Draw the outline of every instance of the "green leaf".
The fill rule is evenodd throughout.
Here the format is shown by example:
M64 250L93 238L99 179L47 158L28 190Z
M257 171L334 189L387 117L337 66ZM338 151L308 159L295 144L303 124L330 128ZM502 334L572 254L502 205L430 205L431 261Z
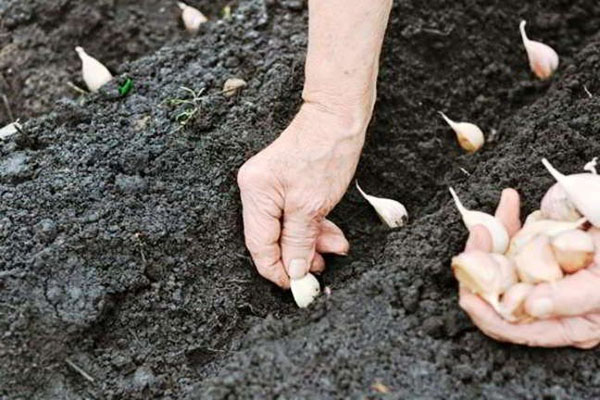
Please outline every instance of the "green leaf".
M118 90L120 95L123 96L127 95L131 90L133 87L133 81L131 78L127 78L124 84L120 86Z

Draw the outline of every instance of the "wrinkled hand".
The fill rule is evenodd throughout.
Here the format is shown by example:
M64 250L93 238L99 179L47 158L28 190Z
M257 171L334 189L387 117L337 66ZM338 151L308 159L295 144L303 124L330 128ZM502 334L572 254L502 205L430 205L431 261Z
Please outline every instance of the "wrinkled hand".
M364 141L365 121L342 116L316 105L306 103L303 106L290 125L272 144L246 162L239 171L238 179L243 207L244 230L246 243L259 273L267 279L284 288L289 288L289 278L302 278L308 271L321 272L326 268L322 253L348 254L349 244L340 228L325 218L343 196L355 171Z
M477 326L487 335L497 340L532 346L550 347L571 346L582 348L592 348L600 343L600 266L593 265L552 284L538 284L525 301L525 312L539 319L528 323L516 324L510 323L502 318L480 297L471 293L465 288L460 288L460 305L469 315L473 322ZM520 229L519 211L520 203L518 193L512 189L505 189L503 193L496 214L506 227L511 237ZM492 238L484 226L476 226L471 230L465 251L476 249L492 251Z

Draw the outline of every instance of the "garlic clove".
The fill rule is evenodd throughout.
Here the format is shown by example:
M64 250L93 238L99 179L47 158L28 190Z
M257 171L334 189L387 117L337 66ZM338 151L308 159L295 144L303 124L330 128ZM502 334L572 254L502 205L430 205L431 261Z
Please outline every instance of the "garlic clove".
M461 285L465 287L473 293L478 295L488 302L495 310L499 312L499 297L503 290L502 276L499 265L491 256L491 254L478 250L464 252L452 258L451 264L454 275Z
M246 81L243 80L238 78L230 78L226 80L226 81L223 88L223 95L226 97L231 97L238 93L239 90L247 85Z
M586 163L583 169L595 175L599 174L598 173L597 171L598 157L594 157L590 162Z
M546 218L541 210L535 210L527 216L523 225L523 228L528 225L541 220L546 219Z
M478 225L482 225L486 227L491 235L493 243L493 252L503 254L507 249L509 242L509 237L506 229L502 223L495 217L489 214L478 211L472 211L465 208L454 190L450 186L449 190L452 196L456 206L462 216L463 222L469 230Z
M555 183L546 193L541 202L541 209L544 219L550 219L560 221L576 221L582 217L575 207L575 206L568 197L566 192L560 183Z
M291 279L290 284L292 294L297 305L301 308L305 308L314 301L314 300L320 293L320 285L317 279L311 273L307 273L303 278L297 279Z
M519 282L508 289L504 294L500 302L500 307L502 311L502 317L510 322L523 322L530 318L525 311L524 304L526 299L533 290L535 286L529 283Z
M201 12L197 9L182 2L178 2L178 7L183 11L181 16L184 26L189 33L197 33L199 29L200 25L208 21L207 17Z
M590 236L591 237L594 244L595 252L594 258L593 259L593 263L597 265L600 265L600 230L599 228L591 227L587 232Z
M555 257L563 271L567 273L573 273L590 265L594 258L595 246L593 238L587 233L581 230L570 230L562 233L551 239L551 244L554 251Z
M550 78L557 69L559 62L559 57L555 50L549 46L543 43L531 40L527 36L525 29L526 21L522 20L520 24L520 31L524 46L526 50L530 66L531 69L538 78L544 80Z
M597 227L600 227L600 176L586 173L565 176L557 170L544 158L542 162L552 175L561 185L565 191L568 197L580 213L588 219L590 223Z
M549 237L542 235L538 235L522 247L516 255L514 259L519 277L522 282L529 283L553 282L562 278L563 273L555 257L551 246Z
M96 92L105 84L113 78L109 70L101 63L96 59L88 55L82 47L78 46L75 49L82 63L82 73L84 81L90 92Z
M456 133L458 142L463 149L470 153L477 151L485 142L484 134L479 127L471 123L465 122L455 122L448 118L443 112L439 111L439 113L453 130Z
M513 261L506 257L500 254L491 253L490 255L497 264L501 279L501 289L500 293L503 293L511 287L518 282L518 277L515 265Z
M408 214L406 208L399 202L394 200L372 196L367 194L362 190L356 181L356 186L361 194L371 205L377 213L382 221L390 228L402 227L408 218Z
M509 257L513 257L529 242L537 235L544 235L549 237L553 237L563 232L573 230L578 228L586 222L586 218L580 218L579 220L572 222L545 220L534 221L524 225L522 229L515 234L512 238L505 254Z

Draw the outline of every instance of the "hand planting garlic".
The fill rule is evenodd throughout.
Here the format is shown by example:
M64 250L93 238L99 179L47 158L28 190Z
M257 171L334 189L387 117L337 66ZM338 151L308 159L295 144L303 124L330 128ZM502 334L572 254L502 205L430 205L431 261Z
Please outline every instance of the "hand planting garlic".
M238 78L228 78L225 83L222 91L224 96L227 97L231 97L237 94L239 90L247 85L246 81L243 80Z
M478 225L482 225L487 228L491 235L493 243L493 252L496 253L503 254L508 247L509 241L509 237L505 227L497 218L489 214L478 211L472 211L465 208L453 188L448 188L451 194L458 210L462 217L463 222L469 230Z
M320 293L320 285L317 279L311 273L307 273L303 278L290 280L290 286L292 293L294 299L299 308L305 308L314 301L314 300Z
M189 33L197 33L199 29L200 25L208 21L207 17L201 12L197 9L182 2L177 2L178 6L182 11L181 17L185 28Z
M356 182L356 186L360 193L371 205L375 210L382 221L390 228L402 227L408 217L407 209L399 202L394 200L372 196L365 193Z
M444 114L441 110L439 113L454 131L460 146L465 150L470 153L477 151L485 142L484 134L479 127L471 123L465 122L454 122Z
M75 49L81 60L82 64L82 73L84 81L90 92L96 92L105 84L113 78L109 70L101 63L96 59L88 55L83 48L78 46Z
M544 80L550 78L557 69L559 62L559 57L555 50L543 43L531 40L527 36L525 29L526 21L522 20L520 24L520 31L522 39L528 58L531 69L538 78Z
M548 170L563 188L568 198L575 206L578 212L582 214L590 223L597 227L600 227L600 176L593 174L587 173L570 175L566 176L561 173L552 166L546 158L541 161Z

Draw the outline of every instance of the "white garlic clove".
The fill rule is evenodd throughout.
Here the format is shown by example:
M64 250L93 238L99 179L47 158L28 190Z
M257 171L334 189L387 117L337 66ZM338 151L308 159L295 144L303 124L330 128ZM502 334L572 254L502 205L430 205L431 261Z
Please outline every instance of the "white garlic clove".
M499 297L503 290L503 280L499 265L490 255L492 254L477 250L465 252L453 257L451 265L454 275L461 285L466 288L471 292L478 295L488 302L495 310L499 312Z
M223 95L226 97L231 97L238 93L239 90L247 85L246 81L243 80L238 78L230 78L226 80L226 81L223 88Z
M372 196L365 193L356 182L356 186L361 194L371 205L375 210L382 221L390 228L402 227L405 223L408 217L407 209L399 202L394 200Z
M554 251L555 257L563 271L567 273L573 273L590 265L594 258L595 246L593 238L587 233L581 230L571 230L560 234L556 236L551 240L551 244Z
M524 225L522 229L517 232L512 238L505 254L509 257L514 257L521 249L524 246L536 236L541 234L549 237L553 237L561 233L579 228L587 221L585 217L573 222L549 220L541 220L528 223Z
M207 17L201 12L197 9L182 2L177 3L182 12L181 16L184 26L189 33L197 33L199 29L200 25L208 21Z
M598 157L594 157L590 162L586 163L583 169L595 175L599 174L598 173L597 171Z
M81 60L82 64L82 74L84 81L90 92L97 92L102 86L110 81L113 77L109 70L101 63L96 59L88 55L82 47L78 46L75 49Z
M533 290L535 286L529 283L519 282L514 285L505 292L500 302L500 307L502 311L502 317L510 322L523 322L530 318L525 311L524 304L526 299Z
M542 161L544 165L553 176L561 185L565 191L568 197L582 215L592 224L597 227L600 227L600 176L586 173L565 176L557 170L544 158Z
M518 277L515 265L513 261L503 255L499 254L491 253L490 255L497 264L501 279L501 289L500 294L504 293L508 289L518 282Z
M492 238L493 244L493 252L496 253L503 254L507 249L509 242L509 236L505 227L497 218L489 214L478 211L469 210L464 207L453 188L449 188L451 194L457 208L462 216L463 222L469 230L478 225L482 225L487 228Z
M559 61L558 55L554 49L543 43L531 40L527 36L525 29L526 21L522 20L520 24L520 31L524 46L526 50L530 66L531 69L538 78L544 80L551 77L558 67Z
M538 235L522 247L516 255L514 259L519 277L522 282L529 283L553 282L563 278L563 273L555 257L551 246L549 237L542 235Z
M555 183L546 193L541 202L541 209L542 213L546 219L561 221L576 221L582 217L575 207L575 206L568 197L566 192L560 183Z
M441 110L439 113L454 131L457 137L458 142L463 149L470 153L477 151L485 142L484 134L479 127L471 123L465 122L455 122L448 118Z
M320 285L317 279L311 273L307 273L303 278L297 279L293 279L290 281L290 285L293 297L297 305L301 308L305 308L314 301L314 300L320 293Z
M537 222L548 218L546 218L541 210L535 210L527 216L523 225L523 227L524 227L535 222Z

